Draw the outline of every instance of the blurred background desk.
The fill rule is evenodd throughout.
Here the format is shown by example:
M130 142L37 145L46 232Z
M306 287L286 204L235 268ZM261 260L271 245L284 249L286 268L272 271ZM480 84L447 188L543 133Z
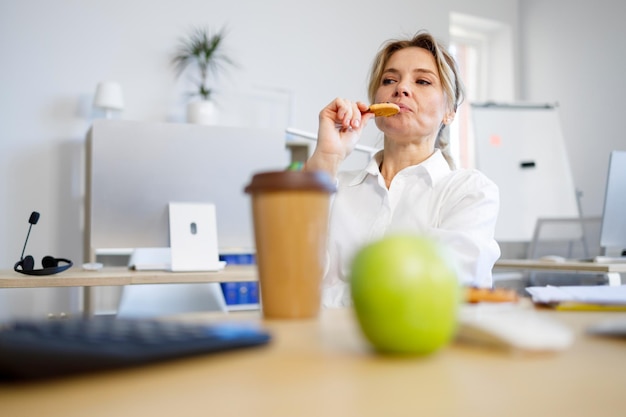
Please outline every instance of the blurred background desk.
M33 384L9 385L0 383L0 415L16 417L27 416L187 416L299 416L432 416L445 417L502 416L511 417L524 416L623 416L626 408L626 368L624 340L603 339L584 334L587 326L607 318L626 319L626 313L538 311L563 323L575 332L573 347L559 353L527 355L456 343L428 357L384 357L373 354L361 336L350 309L323 310L318 320L261 320L259 312L207 313L182 316L176 319L191 321L238 320L261 324L271 332L273 339L268 346L196 357L131 369L82 376Z
M582 273L587 273L604 274L607 278L609 285L621 285L621 273L626 273L626 263L610 263L584 262L569 260L563 262L555 261L545 261L533 259L501 259L496 262L494 269L532 270L556 271Z
M146 284L179 284L202 283L244 282L257 280L257 272L256 265L227 265L224 270L216 272L179 272L157 271L135 271L124 267L114 268L106 268L96 271L89 271L83 270L78 267L74 267L59 274L43 276L32 276L20 274L12 270L0 270L0 288L31 288L54 287L83 287L83 311L85 315L93 314L90 288L100 286L120 286Z

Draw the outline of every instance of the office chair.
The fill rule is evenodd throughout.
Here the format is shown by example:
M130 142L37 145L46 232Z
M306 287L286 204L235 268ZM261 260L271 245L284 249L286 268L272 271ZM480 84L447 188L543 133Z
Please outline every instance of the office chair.
M539 218L536 223L532 239L529 243L527 254L527 259L537 259L547 255L554 255L569 259L588 259L600 254L600 235L601 217L591 217L551 218ZM598 276L591 274L577 274L558 272L533 272L527 274L526 279L529 285L570 285L598 283L598 278L603 275Z

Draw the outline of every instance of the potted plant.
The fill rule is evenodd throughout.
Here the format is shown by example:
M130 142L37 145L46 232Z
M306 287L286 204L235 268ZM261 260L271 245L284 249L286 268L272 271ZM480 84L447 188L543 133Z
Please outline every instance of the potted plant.
M225 67L229 65L234 65L230 58L222 51L225 32L223 28L212 34L208 28L193 28L187 37L181 39L171 61L177 72L178 77L190 67L194 68L199 72L191 78L197 89L190 96L198 96L201 100L191 101L187 106L187 121L192 123L211 124L215 122L215 108L212 99L212 90L209 86L209 79Z

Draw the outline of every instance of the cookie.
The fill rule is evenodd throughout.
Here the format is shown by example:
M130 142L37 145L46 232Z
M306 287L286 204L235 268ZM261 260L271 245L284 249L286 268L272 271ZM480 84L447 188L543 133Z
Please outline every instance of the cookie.
M487 302L514 302L518 301L518 296L516 292L512 290L501 288L477 288L469 287L466 291L465 301L470 303Z
M374 113L377 117L381 116L385 117L392 116L398 113L400 110L399 106L395 104L386 102L388 103L376 103L369 106L369 111Z

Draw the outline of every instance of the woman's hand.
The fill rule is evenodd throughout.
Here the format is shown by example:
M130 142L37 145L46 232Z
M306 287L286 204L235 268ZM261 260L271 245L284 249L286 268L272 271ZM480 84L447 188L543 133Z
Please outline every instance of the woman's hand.
M305 166L307 170L319 169L327 171L334 177L342 161L351 153L358 141L363 128L374 115L368 112L369 105L361 102L354 102L341 98L337 98L320 111L317 145L315 151Z

